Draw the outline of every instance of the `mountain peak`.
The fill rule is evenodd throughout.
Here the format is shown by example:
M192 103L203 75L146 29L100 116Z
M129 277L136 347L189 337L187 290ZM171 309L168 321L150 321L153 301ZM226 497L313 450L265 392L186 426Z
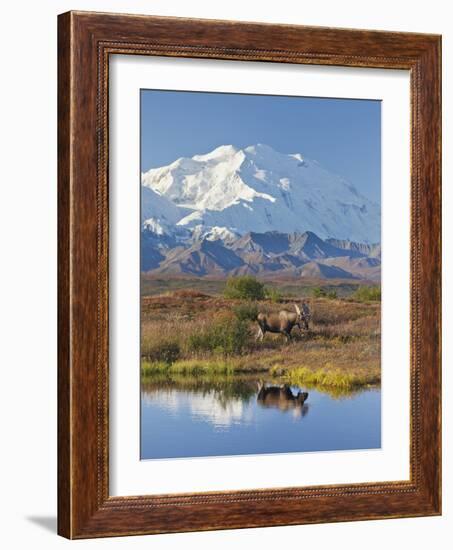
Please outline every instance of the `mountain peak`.
M321 240L314 232L308 230L306 231L302 234L308 238L313 239L318 241Z
M215 227L225 228L236 234L244 234L250 231L260 233L275 231L290 234L308 231L322 238L348 239L365 243L380 242L380 207L356 191L354 187L343 178L328 171L315 161L307 160L299 153L288 154L277 152L269 145L259 143L240 149L233 145L222 145L208 153L178 160L168 166L150 170L142 175L142 185L158 194L162 202L167 199L168 205L161 204L178 226L191 230L201 224L207 231Z
M265 144L259 143L256 144L247 146L244 150L246 152L254 154L259 153L265 154L268 153L278 153L270 146Z
M196 155L192 157L193 160L201 162L205 161L225 159L229 157L234 156L239 150L238 148L231 144L227 145L223 145L219 146L210 152L200 155Z
M297 153L289 155L296 160L303 163L304 161L304 159L300 153Z

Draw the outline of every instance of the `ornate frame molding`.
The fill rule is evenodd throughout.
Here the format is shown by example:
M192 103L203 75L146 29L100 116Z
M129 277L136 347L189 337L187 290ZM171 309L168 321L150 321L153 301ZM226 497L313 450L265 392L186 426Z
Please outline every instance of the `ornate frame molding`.
M440 149L440 37L430 35L156 17L70 12L59 16L59 287L59 511L58 528L60 535L75 538L385 518L440 514L440 398L440 268ZM409 481L245 491L126 497L110 497L108 487L108 92L110 55L151 55L365 67L410 70L411 78L411 443Z

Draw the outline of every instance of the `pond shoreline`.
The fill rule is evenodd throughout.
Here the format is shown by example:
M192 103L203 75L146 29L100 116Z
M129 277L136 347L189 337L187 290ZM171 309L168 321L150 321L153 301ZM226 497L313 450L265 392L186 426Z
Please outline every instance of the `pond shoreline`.
M142 387L165 381L170 385L183 382L196 384L200 383L217 381L221 384L226 382L254 380L269 384L295 386L312 389L338 397L344 396L371 389L380 389L380 377L355 378L351 375L325 371L321 369L306 372L303 368L297 368L283 372L270 369L251 370L221 371L195 369L191 371L174 369L169 364L166 369L148 370L145 374L142 368L141 379Z

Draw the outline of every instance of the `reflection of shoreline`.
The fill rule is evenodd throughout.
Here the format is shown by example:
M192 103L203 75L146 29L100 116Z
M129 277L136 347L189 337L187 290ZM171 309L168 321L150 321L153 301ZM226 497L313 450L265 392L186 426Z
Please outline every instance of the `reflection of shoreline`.
M333 387L314 384L293 384L284 377L272 376L263 373L255 374L221 374L199 375L175 373L154 373L141 377L141 390L148 393L161 389L182 389L189 392L206 392L214 390L222 394L224 400L230 396L248 400L255 394L261 383L265 382L273 385L288 384L295 392L298 388L300 391L313 390L325 394L334 399L351 399L364 392L372 390L380 390L380 384L367 385L349 388Z
M187 415L196 420L206 421L218 428L225 428L239 422L243 424L252 422L253 408L249 406L254 402L262 409L273 409L283 413L288 413L294 418L304 418L308 413L310 408L309 391L297 385L287 383L284 378L270 377L264 379L254 375L217 375L213 376L175 375L166 375L158 374L142 377L142 402L145 407L157 406L173 415ZM333 395L329 392L320 392L319 388L312 388L319 393L327 393L335 400L352 399L365 391L378 388L368 387L353 391L344 391L340 394L336 388Z
M261 380L249 378L245 380L238 379L231 377L225 377L223 381L193 378L187 384L168 379L159 379L144 385L142 389L142 404L149 407L156 406L169 412L173 415L188 415L197 420L207 421L219 428L226 428L235 423L247 424L253 420L253 407L247 406L254 401L261 409L275 409L282 413L289 413L296 419L305 417L309 411L309 407L305 402L308 397L308 393L302 391L297 387L286 384L277 384L274 380L270 383L265 383ZM187 382L187 376L182 377Z
M222 376L208 377L188 375L167 376L160 374L142 377L142 398L145 404L153 405L157 403L174 414L184 412L200 420L208 421L218 428L227 427L239 421L243 424L248 422L251 418L251 412L248 408L248 404L257 391L257 380L234 376Z
M199 392L190 392L167 388L153 391L149 393L145 392L142 393L142 400L145 405L153 405L157 403L159 407L165 409L173 414L179 414L183 413L188 414L196 419L207 421L220 428L230 426L240 420L242 424L247 423L250 419L250 414L247 409L247 402L239 398L230 398L226 401L217 391Z
M142 377L141 384L142 391L148 393L163 390L169 391L175 389L204 394L212 392L216 392L218 397L226 400L230 397L248 400L257 392L259 379L255 376L219 375L209 376L185 374L171 374L167 375L160 373Z

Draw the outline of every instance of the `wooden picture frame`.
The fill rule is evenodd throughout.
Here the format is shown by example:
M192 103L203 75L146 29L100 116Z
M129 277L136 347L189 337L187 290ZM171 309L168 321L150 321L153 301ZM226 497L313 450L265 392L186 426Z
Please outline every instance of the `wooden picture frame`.
M70 12L58 16L58 155L58 305L58 533L68 538L80 538L299 524L437 515L441 513L441 305L441 71L441 38L435 35L326 28L80 12ZM108 108L109 58L110 54L206 58L410 70L411 120L411 267L410 481L291 488L125 497L109 497L109 401L108 218Z

